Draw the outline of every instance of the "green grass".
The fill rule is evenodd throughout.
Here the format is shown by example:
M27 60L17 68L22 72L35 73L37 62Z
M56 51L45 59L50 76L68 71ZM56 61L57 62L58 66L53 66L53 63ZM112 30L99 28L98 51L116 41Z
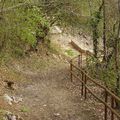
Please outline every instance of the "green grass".
M6 112L5 110L1 109L0 110L0 120L5 120L3 118Z
M57 54L62 53L62 50L58 43L55 43L51 42L48 50L52 53Z
M71 57L75 55L75 52L73 50L69 49L70 50L66 50L65 52L68 56L72 56Z
M20 109L22 110L20 111L25 113L30 111L30 109L28 107L24 106Z

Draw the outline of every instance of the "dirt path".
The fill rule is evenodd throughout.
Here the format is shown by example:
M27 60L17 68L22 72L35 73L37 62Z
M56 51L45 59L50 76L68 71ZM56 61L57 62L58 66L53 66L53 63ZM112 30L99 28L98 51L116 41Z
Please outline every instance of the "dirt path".
M69 64L64 62L58 63L58 62L51 67L45 70L36 74L29 74L29 75L25 73L26 74L25 77L26 77L28 81L22 82L21 82L18 87L20 88L16 91L15 95L22 96L24 101L23 100L22 106L24 106L24 109L22 113L21 112L19 113L24 119L25 120L98 120L97 114L96 116L95 114L95 110L92 110L88 107L90 106L86 106L84 100L81 99L80 92L80 88L74 85L70 82L69 75Z

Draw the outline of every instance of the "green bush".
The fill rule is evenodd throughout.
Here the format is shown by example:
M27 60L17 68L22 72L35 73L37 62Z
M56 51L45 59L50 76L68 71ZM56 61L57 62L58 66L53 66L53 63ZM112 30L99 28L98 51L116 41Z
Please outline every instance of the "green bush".
M1 25L0 32L0 37L1 35L0 42L0 49L4 51L5 52L3 53L8 52L11 54L16 54L16 56L23 56L21 55L25 53L23 53L27 48L36 47L38 40L42 38L43 39L46 37L47 33L49 30L49 24L45 18L43 17L42 12L41 12L39 7L28 5L21 8L17 8L13 11L7 12L0 16L3 19L0 19L0 27Z

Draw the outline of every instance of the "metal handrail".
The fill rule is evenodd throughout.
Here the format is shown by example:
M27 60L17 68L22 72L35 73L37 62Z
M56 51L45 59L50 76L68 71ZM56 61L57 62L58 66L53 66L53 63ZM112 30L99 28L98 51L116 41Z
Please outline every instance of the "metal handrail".
M82 84L81 93L82 96L83 94L86 100L87 96L87 91L93 95L94 97L95 98L100 102L104 104L105 108L105 114L104 119L107 120L108 120L108 108L111 112L111 120L114 120L114 116L115 116L119 119L117 120L120 120L120 114L115 108L114 110L116 100L118 102L120 102L120 98L117 96L110 90L105 86L97 82L97 80L96 80L91 77L90 76L85 70L83 70L80 64L82 64L82 59L81 60L80 57L82 58L82 55L83 54L79 55L74 58L70 61L70 69L71 77L71 81L73 81L73 77L74 77L79 80ZM98 86L105 91L105 100L102 100L96 95L92 92L87 84L88 81L93 83ZM74 73L73 68L77 69L81 74L82 72L82 78L79 78L76 74L75 76L75 71ZM73 65L73 62L76 58L78 61L78 65L77 67L74 63ZM110 96L111 100L111 105L108 104L108 95Z

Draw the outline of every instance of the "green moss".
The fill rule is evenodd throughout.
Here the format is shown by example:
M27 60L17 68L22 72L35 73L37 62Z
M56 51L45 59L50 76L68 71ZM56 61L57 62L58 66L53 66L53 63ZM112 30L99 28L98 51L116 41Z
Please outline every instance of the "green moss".
M65 53L69 56L74 56L75 54L75 52L73 50L69 49L70 50L66 50Z
M3 118L6 112L5 110L1 109L0 110L0 120L5 120Z
M24 106L21 108L21 112L29 112L30 110L28 107Z

